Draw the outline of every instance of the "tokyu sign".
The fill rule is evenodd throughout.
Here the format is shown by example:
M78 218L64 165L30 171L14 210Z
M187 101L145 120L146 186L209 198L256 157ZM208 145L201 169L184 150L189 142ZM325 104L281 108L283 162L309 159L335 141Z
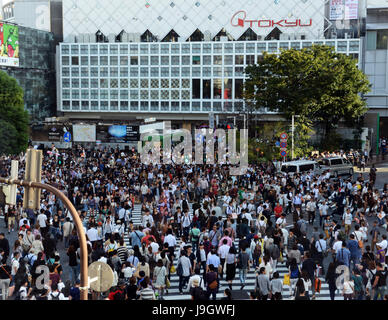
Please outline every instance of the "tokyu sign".
M310 27L314 24L312 18L303 20L304 19L276 19L278 20L270 19L248 19L247 14L244 10L240 10L234 14L231 20L231 25L234 27L244 27L249 25L251 27L265 28L282 27Z

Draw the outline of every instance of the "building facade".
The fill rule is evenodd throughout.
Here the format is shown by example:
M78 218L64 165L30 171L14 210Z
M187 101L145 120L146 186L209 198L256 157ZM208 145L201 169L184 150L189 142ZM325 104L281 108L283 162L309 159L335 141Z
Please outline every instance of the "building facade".
M55 43L53 34L49 32L15 25L14 30L18 31L17 37L18 47L15 56L17 56L17 63L12 64L0 62L0 69L16 79L24 92L24 97L25 107L29 112L31 120L31 124L42 122L45 118L55 115L56 111L56 94L55 61Z
M167 119L195 124L208 121L210 112L219 117L237 116L245 110L242 94L245 67L260 60L264 52L279 53L281 49L293 48L298 49L310 47L314 44L324 44L332 46L338 51L359 59L362 53L360 39L363 34L365 0L345 0L342 9L343 20L331 0L262 0L259 7L256 1L210 0L188 0L110 1L94 0L82 2L73 0L63 0L63 41L57 49L57 111L72 120L105 120L140 121L149 117L155 117L159 120ZM269 119L275 116L266 110L261 110Z

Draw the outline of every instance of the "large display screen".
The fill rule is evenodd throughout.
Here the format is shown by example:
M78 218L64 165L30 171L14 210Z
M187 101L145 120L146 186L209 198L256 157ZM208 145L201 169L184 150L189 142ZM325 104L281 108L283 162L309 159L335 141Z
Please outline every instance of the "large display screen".
M95 142L96 140L96 126L94 125L73 125L73 141L76 142Z
M0 23L0 65L18 67L19 65L19 33L18 26L6 24L7 23Z
M114 143L122 143L135 142L139 141L139 126L117 125L113 125L109 126L97 126L97 140L107 143L107 142Z

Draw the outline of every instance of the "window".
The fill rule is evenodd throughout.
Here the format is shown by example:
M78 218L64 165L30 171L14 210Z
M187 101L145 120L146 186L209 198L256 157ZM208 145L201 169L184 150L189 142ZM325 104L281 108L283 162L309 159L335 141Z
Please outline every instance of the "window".
M128 45L120 45L120 54L126 54L124 55L128 54Z
M295 173L297 171L297 167L294 165L283 165L281 169L282 172L289 173L293 173L291 172Z
M224 58L224 64L227 65L233 65L233 56L231 55L226 55Z
M100 56L100 65L108 65L108 57L106 56Z
M141 79L140 86L142 88L148 88L149 86L149 84L148 79Z
M81 59L81 65L88 65L89 63L89 57L86 56L82 56Z
M113 77L118 77L118 69L117 67L113 67L111 68L110 69L110 76Z
M110 87L113 88L118 88L118 79L110 79Z
M97 90L91 90L91 99L98 99L99 97L99 91Z
M81 88L89 88L89 79L82 79L81 82Z
M167 101L162 101L161 104L161 110L164 111L169 111L169 102Z
M101 67L100 70L100 76L103 77L107 77L108 75L108 68L106 67Z
M130 72L131 77L137 77L139 74L139 69L137 68L132 68L131 67Z
M91 110L98 110L99 107L98 102L99 101L91 101Z
M388 47L387 48L388 38L388 30L378 30L377 33L377 42L376 49L381 50L379 49L383 49L386 50Z
M127 67L125 68L120 68L120 76L123 77L128 77L128 69Z
M91 78L90 85L91 83L91 88L96 88L100 87L98 85L98 79L93 78L92 80Z
M72 79L72 88L79 88L79 79Z
M244 72L244 68L242 67L235 67L235 76L243 76Z
M67 77L70 75L70 72L68 67L63 67L62 70L62 76Z
M161 79L161 88L169 88L169 79Z
M108 88L108 80L106 79L100 79L100 88Z
M342 159L332 159L331 161L331 165L342 165L343 164Z
M130 95L131 99L138 99L139 97L139 91L137 90L130 90Z
M148 77L149 75L149 68L145 67L141 67L143 68L140 68L140 76L143 77Z
M151 79L151 88L159 88L159 79Z
M157 101L151 101L151 110L154 111L158 111L159 109L159 102ZM151 94L151 99L152 97L152 92ZM158 93L157 90L156 92Z
M243 87L243 79L235 79L235 99L242 99Z
M203 56L203 65L211 65L211 56Z
M101 101L100 104L100 110L108 110L108 101Z
M123 88L128 88L128 79L120 79L120 87Z
M163 77L167 77L171 76L169 74L169 68L167 67L162 67L161 70L161 76Z
M138 57L136 57L132 56L130 59L131 65L138 65Z
M110 95L110 99L118 99L118 90L111 90Z
M182 88L190 88L190 83L189 79L182 79Z
M151 67L151 76L154 77L159 77L159 67Z
M178 79L171 79L171 88L179 88L180 86L180 80Z
M247 65L251 65L255 64L255 56L253 55L247 55L246 58L246 63Z
M143 65L148 65L149 63L149 61L148 56L141 56L140 60L140 64Z
M222 80L220 79L213 79L213 95L214 99L221 99L222 91Z
M82 67L81 70L81 77L89 77L89 68L85 67Z
M108 99L108 90L100 90L100 99Z
M244 56L242 55L236 55L235 58L235 64L238 65L243 65L244 63Z
M116 45L111 45L110 48L110 53L113 54L118 54L118 45L114 44Z
M79 75L79 68L73 68L75 67L71 68L71 71L72 77L78 77Z
M214 67L213 71L213 75L219 77L223 76L222 75L222 67Z
M90 64L93 65L98 65L98 57L96 56L91 56L90 60Z
M232 77L233 75L233 67L224 67L224 76L227 77Z
M192 79L192 99L200 99L200 79Z
M130 106L131 104L131 110L133 111L137 111L139 109L139 105L138 101L131 101Z
M203 79L203 90L202 88L203 94L203 99L211 99L211 80L209 79L207 80Z
M159 54L159 45L157 44L152 44L151 47L151 54Z
M232 99L232 79L224 79L224 91L223 98L226 99Z
M92 77L98 77L98 68L95 67L91 67L90 69L90 73Z
M376 50L377 42L377 31L368 31L367 34L367 50Z
M304 165L300 165L299 167L299 171L302 172L306 172L312 170L314 170L314 164L306 164Z
M128 65L128 57L126 56L121 56L120 59L120 65Z
M199 77L201 76L201 68L199 67L193 67L192 70L192 76Z
M182 56L182 65L190 65L190 56Z
M137 88L139 87L139 83L138 79L130 79L130 87L133 88Z
M213 63L216 64L222 64L222 56L218 55L216 56L214 56L213 59Z
M118 65L118 57L116 56L111 56L110 59L110 64L113 65Z
M169 56L162 56L161 59L161 65L169 65Z
M128 110L128 101L121 101L120 104L120 110Z
M195 65L199 65L200 63L200 56L193 56L192 59L192 64Z
M159 56L151 56L151 65L159 65Z
M65 65L69 65L69 57L65 56L62 56L62 64Z
M179 77L180 75L180 68L178 67L172 67L171 70L171 76L175 77Z
M172 56L171 59L171 64L174 65L179 65L180 63L180 57L178 56Z

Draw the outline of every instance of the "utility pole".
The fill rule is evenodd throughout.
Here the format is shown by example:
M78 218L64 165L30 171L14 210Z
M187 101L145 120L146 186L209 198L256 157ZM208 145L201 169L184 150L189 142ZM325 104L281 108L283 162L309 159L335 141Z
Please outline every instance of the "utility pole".
M41 182L41 172L43 157L42 150L28 149L27 152L26 157L25 180L31 182ZM23 206L25 209L28 208L35 210L40 210L40 197L41 193L40 189L30 187L26 187L24 193Z
M294 118L296 117L300 117L300 115L294 115L293 113L292 118L292 155L291 153L292 157L292 161L294 158L294 133L295 127L294 129L295 123L294 125L295 121Z

